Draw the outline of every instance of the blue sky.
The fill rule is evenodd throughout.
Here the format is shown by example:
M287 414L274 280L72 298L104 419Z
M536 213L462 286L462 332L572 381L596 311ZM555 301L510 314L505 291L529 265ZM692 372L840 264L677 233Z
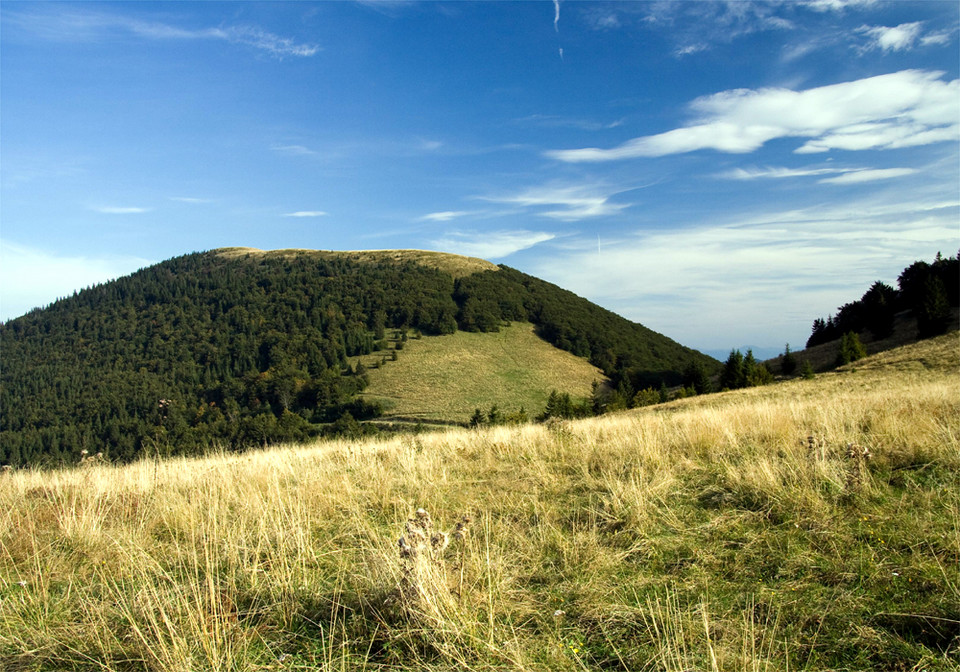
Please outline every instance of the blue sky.
M856 298L877 278L892 284L905 264L960 249L960 100L957 2L814 0L810 2L543 2L140 2L82 3L4 2L0 11L0 160L0 318L9 319L89 285L180 254L225 246L332 249L424 248L480 256L537 275L700 350L802 348L813 320Z

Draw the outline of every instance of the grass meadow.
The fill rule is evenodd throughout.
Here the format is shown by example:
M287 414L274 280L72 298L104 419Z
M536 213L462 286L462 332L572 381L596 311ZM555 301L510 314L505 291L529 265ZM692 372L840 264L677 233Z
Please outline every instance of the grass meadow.
M517 413L522 407L531 418L544 409L551 390L569 394L574 398L590 397L592 382L606 383L607 379L601 371L582 358L552 346L535 335L533 324L517 322L492 333L457 332L451 335L431 336L408 340L395 361L388 361L376 370L369 367L382 357L383 353L352 358L368 365L369 384L362 394L363 398L381 403L386 415L429 421L441 420L467 422L476 408L488 413L492 398L504 414Z
M764 387L712 395L582 421L442 432L355 443L337 441L207 457L0 474L0 668L7 670L189 671L266 670L752 670L956 670L960 668L960 345L956 333L870 358L838 372Z

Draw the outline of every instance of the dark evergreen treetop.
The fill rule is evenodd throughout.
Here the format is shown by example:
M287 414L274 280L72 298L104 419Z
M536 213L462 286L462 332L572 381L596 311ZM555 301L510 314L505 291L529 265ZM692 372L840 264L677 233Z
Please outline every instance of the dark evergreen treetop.
M933 263L918 260L905 268L898 278L898 290L880 281L875 282L859 300L841 306L835 316L815 319L806 348L840 339L844 334L870 331L876 339L884 338L892 333L895 313L908 310L918 321L918 337L923 338L943 333L949 328L950 308L960 306L960 255L944 258L939 253Z
M301 440L325 424L351 426L378 411L355 399L366 379L349 368L347 357L372 352L386 329L412 329L427 334L449 334L457 330L494 331L509 320L531 320L544 340L590 360L612 376L675 384L692 362L715 371L716 361L544 281L503 266L438 253L331 253L307 251L268 253L232 249L184 255L80 292L0 326L3 360L0 391L0 463L17 465L75 461L81 450L104 451L113 459L128 460L148 452L192 454L214 446L233 448L279 440Z

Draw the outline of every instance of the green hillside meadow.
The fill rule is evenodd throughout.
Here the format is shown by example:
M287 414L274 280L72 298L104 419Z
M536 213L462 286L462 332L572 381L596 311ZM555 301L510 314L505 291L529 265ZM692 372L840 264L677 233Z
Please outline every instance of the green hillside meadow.
M445 431L364 441L331 440L198 458L144 459L121 466L94 460L59 470L12 470L0 474L0 669L11 671L180 672L278 670L526 670L531 671L960 670L960 343L955 332L871 357L814 378L696 397L585 420Z
M535 335L533 324L515 323L494 333L458 332L452 335L430 336L407 341L397 360L368 371L369 384L361 395L363 399L383 405L385 418L396 417L417 420L467 422L478 407L485 413L494 405L507 414L525 411L531 418L544 409L551 389L577 398L590 397L593 382L603 383L607 376L583 359L553 347ZM358 357L357 361L377 364L377 357Z

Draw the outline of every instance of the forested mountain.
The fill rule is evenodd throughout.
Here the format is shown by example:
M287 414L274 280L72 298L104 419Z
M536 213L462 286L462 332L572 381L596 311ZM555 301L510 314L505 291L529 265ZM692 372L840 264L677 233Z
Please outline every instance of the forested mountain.
M181 256L84 291L0 325L3 363L0 392L0 463L16 465L76 461L83 451L125 461L144 453L189 454L217 445L233 448L279 440L300 440L324 430L335 431L341 423L376 416L378 409L355 398L366 383L365 376L349 364L350 356L393 350L410 334L449 334L457 330L494 331L513 319L533 322L540 337L599 366L617 384L643 385L676 384L690 367L716 371L718 362L555 286L510 268L471 258L412 251L345 253L294 250L270 252L234 248Z

